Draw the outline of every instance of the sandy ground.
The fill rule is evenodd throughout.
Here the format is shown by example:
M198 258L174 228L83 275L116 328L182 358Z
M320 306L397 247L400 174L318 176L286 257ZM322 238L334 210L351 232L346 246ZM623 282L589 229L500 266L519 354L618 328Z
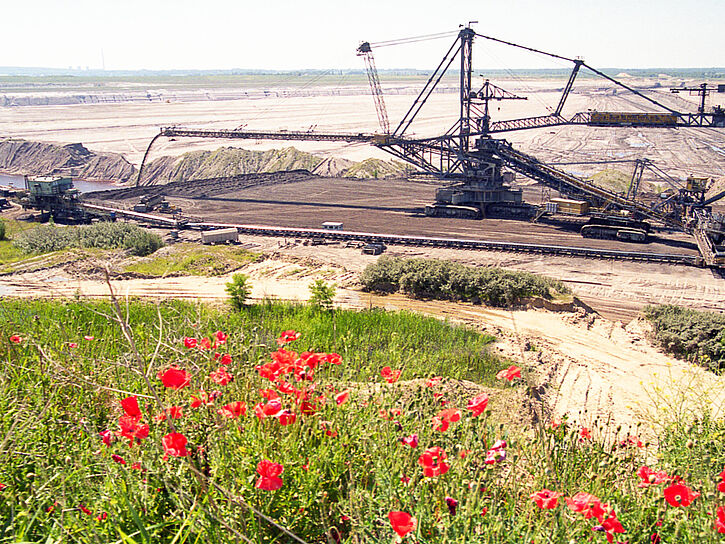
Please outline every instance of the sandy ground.
M0 134L32 140L67 143L82 142L91 150L120 152L135 164L139 164L145 148L161 126L179 125L195 127L235 128L242 126L256 130L314 130L332 132L372 132L379 130L372 98L363 87L358 94L322 96L275 96L273 92L266 98L178 102L173 99L143 103L129 102L51 106L20 106L0 108ZM633 159L646 156L676 177L696 173L713 176L725 176L725 132L720 130L558 127L509 133L502 136L543 160ZM151 156L174 155L197 149L214 149L226 144L260 150L291 145L326 157L337 156L359 161L372 156L388 159L389 155L370 146L313 142L282 142L260 141L227 142L180 139L176 141L161 140ZM557 105L565 81L525 79L498 80L494 83L515 93L528 96L528 100L503 101L496 104L494 120L544 115ZM627 93L613 94L613 87L603 80L579 79L563 112L568 115L589 109L616 111L652 111L651 105ZM433 94L408 132L409 135L430 136L444 132L453 124L458 108L456 91ZM627 78L627 84L650 87L658 82L662 88L648 91L658 100L685 111L696 111L695 99L684 94L672 95L665 89L676 82L666 77L660 81ZM418 87L387 86L390 92L385 98L392 126L408 111ZM602 167L576 166L570 168L581 173L595 171ZM725 100L723 95L713 94L708 104L716 104ZM654 181L662 180L646 174Z

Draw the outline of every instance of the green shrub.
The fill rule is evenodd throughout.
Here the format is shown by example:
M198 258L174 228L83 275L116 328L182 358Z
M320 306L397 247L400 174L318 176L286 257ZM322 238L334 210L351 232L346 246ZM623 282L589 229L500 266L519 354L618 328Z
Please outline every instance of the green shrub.
M128 249L136 255L148 255L164 245L161 238L156 234L130 223L120 223L103 222L95 224L75 227L58 227L52 224L44 225L23 232L13 240L13 244L26 253L43 253L75 247L79 248Z
M676 356L692 360L696 360L712 370L721 370L725 365L725 315L713 312L698 311L673 305L657 305L644 308L645 317L653 324L655 341L666 351Z
M426 259L408 259L381 257L377 262L366 267L360 278L365 290L387 293L401 291L416 297L452 300L462 300L486 303L495 306L505 306L517 303L527 297L538 296L550 299L552 291L558 293L568 293L569 289L557 280L525 272L510 271L497 268L482 268L467 266L449 261Z
M4 240L6 235L6 227L4 222L0 220L0 240Z
M333 301L336 291L335 285L329 285L323 279L318 279L309 285L309 289L311 293L309 301L312 306L324 310L332 310L333 306Z
M244 307L246 300L249 296L251 291L251 287L249 283L249 277L242 273L237 273L232 276L232 281L227 283L225 288L231 298L230 302L233 307L238 310L242 309Z
M142 229L129 233L124 240L124 247L130 250L131 253L138 256L146 256L153 253L164 245L162 240L158 234Z

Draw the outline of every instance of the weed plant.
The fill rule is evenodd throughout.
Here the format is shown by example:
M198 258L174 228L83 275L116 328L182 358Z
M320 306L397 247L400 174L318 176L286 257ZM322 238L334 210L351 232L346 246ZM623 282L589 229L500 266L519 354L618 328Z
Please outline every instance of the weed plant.
M130 301L115 309L107 303L6 300L0 312L0 542L393 542L392 513L402 512L417 519L405 540L423 543L513 542L719 542L718 474L725 462L723 421L707 418L679 422L662 433L659 451L631 436L637 429L616 429L598 420L586 429L563 421L518 426L497 421L479 396L487 391L492 406L519 386L496 379L514 370L486 353L491 337L410 313L375 310L319 312L308 306L266 303L245 307L239 312L175 301L151 305ZM688 506L672 507L665 501L663 489L679 481L701 494ZM645 461L671 479L659 484L636 476ZM548 489L567 496L573 506L560 497L543 509L531 498ZM440 446L448 456L433 472L423 453ZM478 392L479 409L470 409L471 396L455 386L467 384ZM581 491L597 496L579 508L575 499Z

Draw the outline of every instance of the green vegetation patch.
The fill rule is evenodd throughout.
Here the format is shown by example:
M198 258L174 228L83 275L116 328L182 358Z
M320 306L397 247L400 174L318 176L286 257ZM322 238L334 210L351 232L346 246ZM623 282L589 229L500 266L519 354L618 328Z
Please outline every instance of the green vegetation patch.
M715 312L699 311L673 305L646 306L644 310L645 317L653 324L655 341L666 351L676 356L697 362L712 370L722 370L725 365L725 315Z
M192 275L205 276L216 276L223 275L239 268L259 258L259 254L233 246L200 246L196 244L177 244L167 247L162 251L126 266L124 272L156 277L169 276L188 276Z
M519 303L525 298L538 296L548 299L561 294L569 293L569 289L560 281L526 272L510 271L498 268L485 268L473 267L449 261L426 259L410 259L381 257L377 262L367 266L360 278L365 290L386 293L400 291L415 297L480 302L495 306L503 307Z
M723 421L706 418L679 421L661 431L659 452L626 430L596 420L586 428L564 421L541 421L533 427L513 424L522 407L510 405L511 393L524 390L495 377L507 365L487 354L490 336L411 313L376 310L323 312L305 305L267 304L245 306L236 311L177 301L148 304L129 301L117 316L109 303L7 300L0 307L0 538L4 542L258 542L390 542L411 528L404 541L422 543L623 542L720 542L716 520L725 515L718 493L725 457ZM510 411L508 423L496 417L503 405ZM126 335L116 317L129 327Z
M96 224L73 227L59 227L53 224L43 225L23 231L13 238L13 245L27 254L37 254L63 250L69 248L77 248L128 249L132 254L141 256L149 255L164 245L159 235L130 223L101 222Z

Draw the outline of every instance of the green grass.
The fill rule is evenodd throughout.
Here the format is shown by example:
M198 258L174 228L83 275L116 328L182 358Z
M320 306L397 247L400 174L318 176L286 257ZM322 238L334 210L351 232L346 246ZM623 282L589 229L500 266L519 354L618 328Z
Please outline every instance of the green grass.
M200 246L196 244L177 244L162 252L140 260L126 266L124 272L156 277L197 275L202 276L216 276L228 273L254 261L259 258L259 254L233 246Z
M540 510L528 496L546 487L571 497L580 490L597 495L613 509L628 532L615 535L619 541L648 542L656 531L664 542L719 542L712 514L721 502L714 485L725 462L725 423L709 418L679 422L661 432L659 450L617 444L629 432L595 420L591 426L593 440L580 438L580 427L564 423L556 429L525 423L524 409L510 400L526 388L499 382L494 375L509 364L487 354L491 338L469 329L409 313L376 310L321 312L307 306L265 303L234 312L218 307L173 301L151 304L124 301L120 309L139 353L132 350L108 303L2 300L0 316L0 484L0 542L240 542L293 542L281 532L283 526L306 542L392 542L395 536L386 515L399 509L415 515L419 526L406 540L425 544L457 542L525 543L607 542L605 534L591 530L598 523L559 505L555 510ZM282 394L282 405L298 414L296 423L287 426L254 416L254 406L273 383L259 375L258 367L268 364L280 332L291 328L302 334L287 350L337 352L343 357L339 366L329 364L286 378L316 406L316 413L304 415L294 396ZM663 501L662 485L640 490L635 472L642 463L678 476L702 495L690 507L672 508ZM150 436L133 445L117 437L110 446L103 445L98 432L118 429L121 399L135 393ZM211 351L184 348L183 338L211 337L219 329L230 335L218 353L230 353L232 382L224 386L211 382L209 373L219 367ZM162 437L173 431L170 423L154 417L171 405L183 407L184 417L173 420L173 430L186 436L191 456L163 458ZM424 477L417 458L432 445L446 450L451 470L440 476ZM273 492L255 488L257 464L264 458L283 465L282 486ZM191 386L177 391L164 388L156 375L173 364L189 372ZM463 414L445 433L435 429L432 418L442 410L440 395ZM479 417L470 417L465 406L473 394L485 389L491 397L490 410ZM507 458L498 464L485 464L486 452L498 438L508 441ZM221 418L216 409L234 400L247 403L247 414L239 419ZM220 392L212 406L192 408L189 398L200 390ZM379 373L384 365L403 371L399 382L388 385ZM416 433L420 443L415 449L399 444L399 438ZM422 379L435 375L446 377L430 389ZM338 406L335 393L349 389L349 401ZM449 513L446 497L459 501L456 515ZM8 341L13 333L24 337L20 344Z
M38 223L22 222L15 220L8 220L2 219L6 226L5 240L0 240L0 273L11 271L10 264L26 259L28 255L13 244L11 239L24 231L37 227Z

